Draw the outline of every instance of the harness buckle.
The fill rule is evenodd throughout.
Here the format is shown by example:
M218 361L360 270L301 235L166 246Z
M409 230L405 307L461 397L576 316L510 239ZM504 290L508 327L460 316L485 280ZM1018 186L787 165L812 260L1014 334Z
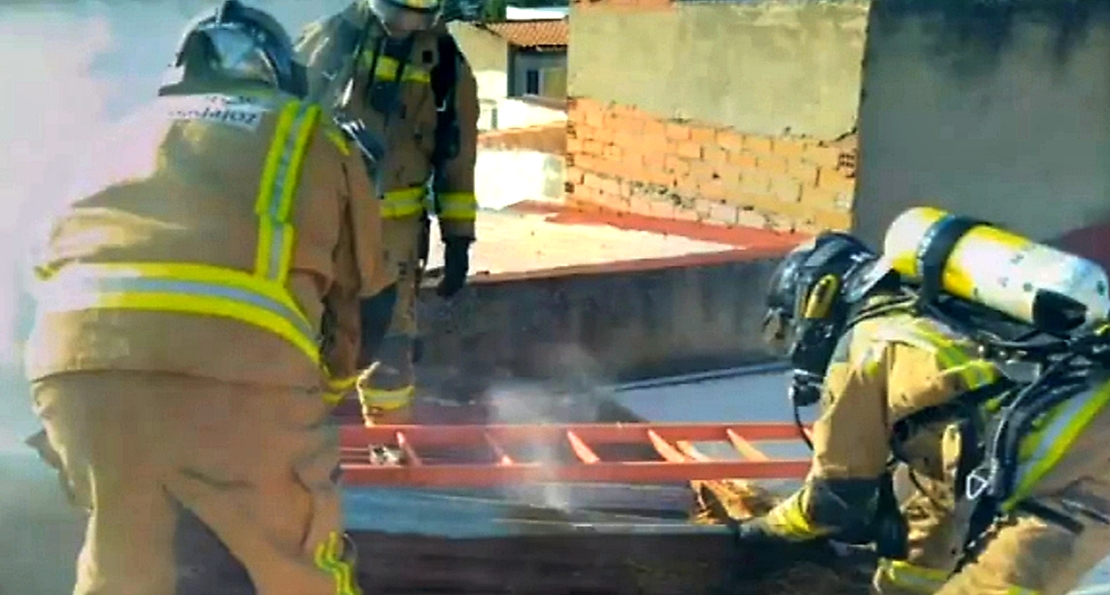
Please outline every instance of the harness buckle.
M983 494L987 492L994 480L995 473L992 471L980 466L968 474L965 483L965 494L968 499L972 501L978 500Z

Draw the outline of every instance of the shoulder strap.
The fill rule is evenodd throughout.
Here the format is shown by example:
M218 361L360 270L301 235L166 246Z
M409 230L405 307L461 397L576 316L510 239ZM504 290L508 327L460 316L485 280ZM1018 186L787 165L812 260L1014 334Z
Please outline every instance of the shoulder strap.
M431 84L437 109L436 138L436 145L433 155L433 163L439 165L452 158L458 153L460 140L455 103L455 92L458 75L459 60L464 59L452 35L445 31L437 39L438 61L431 74Z

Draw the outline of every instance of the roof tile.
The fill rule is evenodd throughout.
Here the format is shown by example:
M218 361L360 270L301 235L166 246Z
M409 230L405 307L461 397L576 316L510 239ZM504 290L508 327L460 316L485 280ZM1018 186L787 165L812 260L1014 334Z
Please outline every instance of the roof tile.
M564 46L568 44L569 29L567 19L560 19L520 20L484 23L484 28L504 39L510 44L518 47L525 48Z

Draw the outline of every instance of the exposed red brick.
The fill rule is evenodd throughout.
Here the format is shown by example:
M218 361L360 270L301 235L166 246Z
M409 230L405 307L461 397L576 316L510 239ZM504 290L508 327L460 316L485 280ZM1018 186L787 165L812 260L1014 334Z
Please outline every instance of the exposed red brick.
M691 133L690 128L684 125L675 123L668 123L666 126L666 136L670 139L678 141L682 141L689 140Z
M645 119L643 122L643 132L645 136L666 136L666 124L661 121L653 119Z
M789 158L798 157L804 154L808 144L805 140L782 137L774 139L773 150L776 154Z
M741 153L732 153L729 158L729 162L743 168L741 169L753 170L758 168L757 158L752 155Z
M728 163L729 152L726 150L714 145L710 145L703 147L704 160L711 163L718 164L723 164Z
M712 146L716 144L716 139L717 133L716 129L697 126L690 128L690 139L695 142L700 144Z
M757 135L745 135L743 139L744 150L752 152L768 154L773 152L773 142L771 138Z
M686 160L682 159L676 155L666 155L664 161L666 170L681 175L689 174L690 169L690 164Z
M678 144L678 155L687 159L700 160L703 156L702 152L703 148L701 144L691 141L683 141Z
M741 134L725 130L727 131L718 131L717 138L717 144L722 148L732 153L739 153L744 149L743 136Z
M823 189L835 191L839 191L854 192L855 186L855 179L844 176L839 170L826 168L819 168L817 180L817 186Z
M810 138L778 137L746 133L701 122L677 121L646 113L632 106L608 105L577 97L570 104L570 123L566 126L585 141L568 143L568 200L595 203L629 213L723 225L753 225L776 230L809 232L826 228L841 228L849 221L854 185L853 179L855 138L851 135L825 142ZM599 120L603 123L599 128L590 124Z
M776 155L761 156L756 158L757 168L768 173L785 174L788 170L788 162L786 158Z

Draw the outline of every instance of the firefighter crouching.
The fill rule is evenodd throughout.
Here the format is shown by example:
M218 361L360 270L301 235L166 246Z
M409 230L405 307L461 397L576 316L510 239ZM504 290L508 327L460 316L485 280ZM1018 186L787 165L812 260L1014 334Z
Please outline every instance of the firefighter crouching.
M920 207L903 214L888 231L883 259L850 235L826 233L788 255L773 278L768 297L767 334L774 344L786 347L795 369L790 393L796 407L820 403L822 412L812 428L813 463L803 487L764 516L738 524L738 538L771 546L824 539L875 546L881 560L873 581L873 593L964 595L1065 595L1110 551L1110 454L1104 443L1110 432L1110 380L1105 353L1110 347L1105 321L1109 306L1106 274L1093 263L1040 245L992 226Z
M428 250L428 211L436 213L444 245L444 272L436 293L449 299L464 286L469 268L469 248L475 237L474 167L476 158L478 105L476 81L469 65L443 23L441 0L358 0L339 13L307 25L295 47L308 67L310 87L323 101L385 138L379 190L382 194L385 258L388 267L398 280L398 297L394 308L383 306L378 315L390 318L389 333L358 386L365 423L406 423L411 421L411 406L415 392L414 363L417 345L416 297Z
M97 161L86 167L71 200L55 219L35 264L37 315L25 355L35 406L74 498L91 515L77 570L75 594L269 593L273 594L356 593L351 549L345 543L336 474L339 462L338 438L328 421L333 402L354 387L361 336L359 302L385 288L378 202L366 199L371 182L358 149L312 104L304 101L304 70L294 62L291 39L272 16L230 0L188 27L158 99L134 113L92 149ZM325 310L329 317L328 336L319 336Z

